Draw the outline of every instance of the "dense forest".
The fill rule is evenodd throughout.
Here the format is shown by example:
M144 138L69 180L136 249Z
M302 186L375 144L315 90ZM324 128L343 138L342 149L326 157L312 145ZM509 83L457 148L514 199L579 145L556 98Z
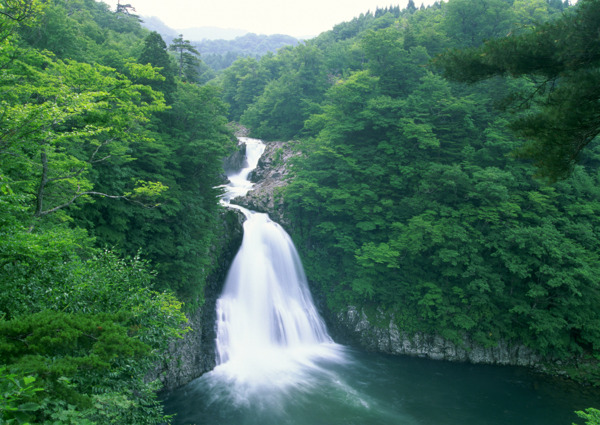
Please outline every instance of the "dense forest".
M41 2L25 0L0 2L0 285L0 423L105 424L146 424L167 422L155 395L159 383L144 380L171 341L187 331L184 313L203 303L205 279L216 263L215 240L221 237L216 186L221 183L222 159L235 144L227 127L226 108L216 87L195 84L197 63L191 47L183 39L168 48L160 36L143 29L135 15L111 12L107 5L90 0Z
M459 344L466 337L486 347L505 341L524 344L550 359L578 358L581 364L571 372L585 379L599 380L596 364L600 347L599 235L598 112L598 1L580 1L575 8L559 1L455 0L425 8L385 9L365 14L297 47L258 60L240 60L222 73L223 97L231 105L229 118L246 124L258 138L298 141L294 144L302 153L293 164L294 176L284 195L292 233L301 250L310 280L335 313L352 305L391 316L403 331L434 333Z
M100 424L168 424L155 395L159 383L144 380L171 341L188 331L184 314L204 303L204 285L218 258L217 241L223 237L218 199L223 159L236 146L227 122L240 122L264 140L291 140L301 155L294 156L291 181L282 194L292 235L299 248L312 288L334 313L353 306L392 318L403 331L435 334L459 343L466 338L488 347L502 341L526 345L548 359L565 361L573 378L599 384L600 316L600 199L598 93L600 1L580 0L575 7L558 0L451 0L428 7L392 7L369 12L301 44L259 57L242 57L222 71L209 70L190 41L176 37L168 47L159 34L145 30L126 8L116 12L93 0L0 0L0 413L5 423ZM581 414L593 422L595 411Z

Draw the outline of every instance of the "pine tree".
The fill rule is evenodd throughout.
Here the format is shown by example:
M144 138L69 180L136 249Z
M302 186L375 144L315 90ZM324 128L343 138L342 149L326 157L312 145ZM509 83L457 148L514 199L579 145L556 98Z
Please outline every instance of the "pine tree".
M142 64L149 64L155 67L161 68L160 74L165 77L165 81L149 81L143 83L150 85L156 90L163 92L168 103L171 103L171 98L173 93L176 89L175 78L174 80L175 72L174 67L167 52L167 46L161 36L156 32L152 32L145 38L143 48L139 58L138 62Z
M192 45L189 40L184 40L181 33L178 38L174 39L172 43L169 47L169 50L175 52L177 56L178 66L178 75L183 81L190 82L194 82L199 76L197 70L200 64L199 53Z

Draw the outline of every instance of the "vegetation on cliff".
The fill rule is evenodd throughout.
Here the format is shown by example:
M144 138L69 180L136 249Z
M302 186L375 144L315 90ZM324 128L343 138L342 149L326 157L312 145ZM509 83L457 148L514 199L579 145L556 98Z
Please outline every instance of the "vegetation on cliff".
M154 395L159 386L144 379L172 340L187 332L182 300L189 309L202 303L205 279L214 266L216 253L210 250L219 234L217 192L214 188L220 181L222 156L234 145L226 126L226 108L216 87L195 85L189 61L175 62L159 35L143 30L135 17L110 11L106 5L89 0L40 2L27 0L0 2L0 346L0 423L92 424L97 423L147 424L169 422Z

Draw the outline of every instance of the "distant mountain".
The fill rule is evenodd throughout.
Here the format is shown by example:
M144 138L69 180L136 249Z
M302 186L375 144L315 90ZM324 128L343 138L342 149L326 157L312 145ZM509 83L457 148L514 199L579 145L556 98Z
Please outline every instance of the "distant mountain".
M199 52L203 61L214 70L217 71L224 69L231 65L234 61L240 57L251 57L258 58L270 52L275 52L279 49L286 46L293 46L298 44L299 40L293 37L286 35L259 35L252 33L248 33L232 40L206 40L192 43Z
M241 57L251 57L258 58L270 52L276 52L279 48L299 44L299 40L291 36L278 34L274 35L259 35L238 29L226 29L214 27L202 27L182 29L173 29L168 26L157 17L142 17L142 25L149 30L158 32L168 45L181 33L184 39L190 40L196 49L200 52L202 61L215 71L224 69L231 65L235 60Z
M177 29L178 34L183 34L184 38L192 41L215 40L232 40L248 33L247 30L227 28L209 27L195 27L193 28Z
M153 16L151 17L142 17L142 25L149 30L158 32L168 44L175 38L182 34L184 39L192 41L215 40L231 40L249 33L246 30L238 29L211 27L199 27L179 29L173 29L167 25L157 17Z
M179 33L175 30L169 27L157 17L142 17L142 26L146 28L151 31L154 31L160 34L168 45L174 38L178 37Z

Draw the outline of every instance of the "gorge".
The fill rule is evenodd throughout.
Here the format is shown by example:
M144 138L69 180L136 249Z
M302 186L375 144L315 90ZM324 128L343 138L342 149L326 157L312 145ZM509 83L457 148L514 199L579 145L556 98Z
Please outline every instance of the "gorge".
M475 365L476 357L454 359L472 361L468 363L436 362L428 359L390 356L334 344L313 304L299 258L287 234L265 214L231 205L245 214L244 240L228 274L222 294L216 303L216 366L214 370L169 394L164 401L168 413L177 415L174 423L273 424L441 424L564 424L574 420L573 410L580 409L591 403L594 394L583 394L524 368ZM247 166L229 177L232 184L223 200L227 203L236 196L244 195L252 186L247 178L265 147L255 139L242 139L246 142ZM336 326L359 334L359 344L372 351L392 352L371 336L371 345L367 342L375 327L360 313L350 308L345 318L340 316ZM503 355L481 356L478 362L525 364L536 359L526 360L517 354L516 360L501 361ZM446 342L437 341L416 354L422 357L447 358L435 355L435 349Z
M187 39L167 39L143 27L129 4L112 11L105 2L90 0L0 0L0 59L2 63L0 161L0 423L105 424L431 424L600 424L600 362L600 83L599 0L447 0L419 8L412 3L367 11L309 40L260 57L243 57L215 74ZM226 173L241 186L233 209L219 205ZM258 139L268 141L255 170L244 155L264 145ZM238 147L237 137L255 137L227 162Z

